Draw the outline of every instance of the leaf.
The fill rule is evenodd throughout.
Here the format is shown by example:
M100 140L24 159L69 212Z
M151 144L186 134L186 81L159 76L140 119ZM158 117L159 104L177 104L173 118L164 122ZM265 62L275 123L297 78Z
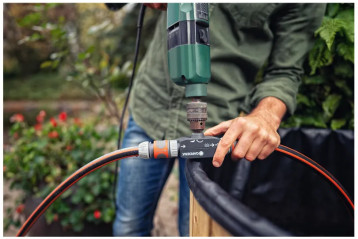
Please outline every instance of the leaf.
M328 3L327 6L327 15L332 18L335 16L336 16L336 15L340 8L340 4L338 3Z
M329 118L331 118L335 112L337 108L339 105L340 101L342 97L341 95L336 94L332 94L328 96L324 102L323 101L322 107L324 111L324 115Z
M40 68L42 69L47 68L52 66L52 61L46 61L42 63L41 62Z
M83 230L84 226L84 224L80 222L76 222L78 223L72 225L72 227L75 232L79 232Z
M346 78L352 78L354 75L354 73L352 65L346 62L338 62L338 63L334 65L334 75Z
M96 184L92 186L91 191L93 194L94 195L96 196L100 194L101 188L102 187L98 184Z
M94 199L94 197L89 191L84 197L84 201L87 203L92 203Z
M299 93L298 95L297 93L297 104L302 104L306 106L310 107L312 104L307 96Z
M328 49L323 40L321 39L317 39L313 47L309 54L309 64L311 68L311 72L310 73L311 75L315 74L317 69L321 67L330 65L333 61L333 57L331 53Z
M58 66L60 62L61 61L57 59L55 60L54 60L52 65L52 69L56 69Z
M41 20L42 16L40 12L33 12L28 14L21 19L20 19L16 22L22 27L26 27L38 24Z
M352 8L350 8L339 12L336 17L336 19L339 19L343 21L344 23L343 27L344 31L345 34L348 40L352 43L354 42L354 9Z
M338 55L342 56L344 59L349 61L353 63L354 63L354 44L347 42L342 42L337 45L337 51Z
M349 121L349 129L354 129L354 118L350 118L352 119Z
M319 128L327 128L327 126L324 121L322 116L321 115L317 115L315 116L304 116L300 117L301 123L303 125L311 126L312 125Z
M346 120L344 119L333 119L331 122L331 127L334 131L335 130L342 128L346 123Z
M81 200L82 198L80 194L78 193L74 194L71 198L71 202L75 204L78 204Z
M90 54L94 52L95 48L95 46L93 45L89 47L88 47L86 51L85 52Z
M41 35L38 33L33 33L30 37L30 39L28 40L32 41L36 41L43 38L42 35Z
M348 87L347 82L346 80L335 80L334 83L337 87L341 89L346 95L346 96L351 97L353 94L352 88Z
M303 80L304 84L309 85L319 85L325 82L325 80L322 75L317 75L313 76L310 76L312 77L308 76L303 78Z
M84 60L90 56L90 54L86 52L81 52L83 53L79 53L77 57L79 61L80 59L80 61Z
M337 33L338 32L343 29L345 23L343 20L334 18L325 17L323 20L321 27L316 30L315 34L319 34L320 36L325 42L329 50L331 50L332 44L334 43L335 37Z
M45 217L46 221L47 224L51 224L51 222L52 222L54 218L54 214L50 212L46 212L48 213L45 213Z

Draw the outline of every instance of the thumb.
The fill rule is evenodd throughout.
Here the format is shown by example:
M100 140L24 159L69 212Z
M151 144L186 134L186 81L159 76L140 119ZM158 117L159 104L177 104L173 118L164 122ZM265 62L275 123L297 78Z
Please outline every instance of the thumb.
M225 133L230 126L232 122L232 120L228 120L230 121L225 121L217 125L206 130L204 133L205 136L214 136L219 135Z

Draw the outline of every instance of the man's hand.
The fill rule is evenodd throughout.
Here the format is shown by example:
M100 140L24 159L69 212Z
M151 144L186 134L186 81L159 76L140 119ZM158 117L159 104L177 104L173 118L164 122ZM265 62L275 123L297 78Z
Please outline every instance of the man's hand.
M286 111L286 105L279 99L272 97L267 97L262 99L255 109L251 113L246 116L223 122L216 126L208 129L203 133L207 136L215 136L225 133L218 145L213 160L213 165L216 167L220 167L226 154L235 141L239 140L231 155L232 159L237 160L241 158L245 158L250 161L257 159L255 158L264 159L269 156L280 143L280 137L277 132L280 122Z
M167 3L144 3L144 5L150 8L155 9L164 10L164 12L167 8Z

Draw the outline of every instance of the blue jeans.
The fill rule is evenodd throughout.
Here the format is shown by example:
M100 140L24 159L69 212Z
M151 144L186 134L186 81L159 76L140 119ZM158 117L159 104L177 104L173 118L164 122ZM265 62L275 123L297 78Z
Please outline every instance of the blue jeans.
M113 224L113 232L114 236L149 236L153 226L153 219L155 211L161 192L174 164L174 159L145 159L134 157L120 160L120 167L117 185L118 189L116 198L118 207L115 220ZM180 182L179 197L179 212L178 216L179 232L181 236L189 236L189 190L184 173L185 159L179 158L179 178ZM153 141L134 121L131 116L124 136L122 147L125 148L135 146L144 141Z

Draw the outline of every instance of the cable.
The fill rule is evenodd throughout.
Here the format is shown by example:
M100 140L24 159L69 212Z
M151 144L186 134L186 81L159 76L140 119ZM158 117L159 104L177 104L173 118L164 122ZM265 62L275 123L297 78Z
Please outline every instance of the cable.
M53 190L41 203L33 212L30 216L22 226L18 232L16 236L25 236L28 231L37 220L52 203L63 193L72 186L78 181L88 174L112 162L117 161L124 158L138 156L138 150L137 146L132 148L128 148L114 151L108 154L102 156L92 161L81 168L75 172Z
M326 178L331 185L336 189L337 189L340 194L347 203L354 213L354 204L348 193L338 180L329 172L324 168L316 162L310 158L295 150L283 145L279 145L275 150L290 157L291 158L298 160L303 163L307 165Z
M128 92L125 101L122 111L120 121L118 138L117 147L119 150L121 147L121 140L123 128L123 121L126 110L130 96L133 84L137 62L139 50L141 36L141 32L145 13L146 6L142 3L141 6L138 18L137 25L137 33L135 49L135 53L134 57L132 73L128 88ZM113 203L115 207L115 208L117 212L118 206L116 202L116 187L117 183L118 165L118 160L115 165L114 179L113 184L112 191Z

